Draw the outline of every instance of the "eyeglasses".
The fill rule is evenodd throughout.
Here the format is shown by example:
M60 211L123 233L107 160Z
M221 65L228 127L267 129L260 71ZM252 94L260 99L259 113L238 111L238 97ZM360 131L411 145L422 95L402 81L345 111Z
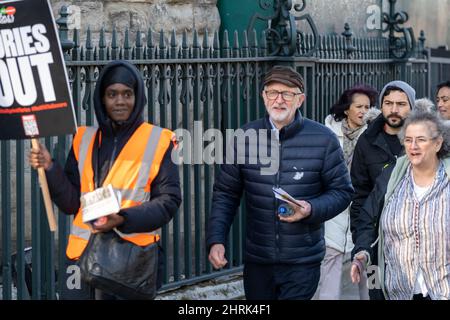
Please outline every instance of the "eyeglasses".
M439 103L440 101L441 99L443 103L447 103L450 99L450 97L448 96L443 96L439 97L436 97L436 103Z
M294 100L295 96L303 94L301 93L295 93L287 91L279 92L281 91L273 90L267 90L265 91L264 91L268 99L273 100L277 99L280 94L284 100L288 102Z
M412 145L415 140L416 145L418 146L422 146L426 144L428 142L436 139L436 137L432 138L422 137L410 138L412 137L405 137L403 141L404 145L407 146Z

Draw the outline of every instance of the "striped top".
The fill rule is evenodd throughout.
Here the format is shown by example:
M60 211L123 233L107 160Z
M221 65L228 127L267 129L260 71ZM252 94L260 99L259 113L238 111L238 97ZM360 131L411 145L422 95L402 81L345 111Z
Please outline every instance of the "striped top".
M434 183L420 202L417 198L414 191L411 165L409 165L406 173L390 198L383 211L380 221L384 239L383 251L385 262L385 287L389 299L398 300L407 300L412 298L415 283L420 267L431 299L450 299L450 181L441 162L438 169Z

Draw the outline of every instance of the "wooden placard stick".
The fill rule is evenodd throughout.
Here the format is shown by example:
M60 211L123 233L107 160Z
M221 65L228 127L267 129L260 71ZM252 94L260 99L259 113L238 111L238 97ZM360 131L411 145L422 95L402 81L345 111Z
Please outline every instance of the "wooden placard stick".
M43 197L47 215L48 223L49 223L50 231L55 232L57 227L56 226L56 222L53 209L52 203L49 192L48 185L45 173L44 168L39 168L37 169L38 173L39 181ZM39 144L37 138L33 138L31 139L32 147L35 149L39 150Z

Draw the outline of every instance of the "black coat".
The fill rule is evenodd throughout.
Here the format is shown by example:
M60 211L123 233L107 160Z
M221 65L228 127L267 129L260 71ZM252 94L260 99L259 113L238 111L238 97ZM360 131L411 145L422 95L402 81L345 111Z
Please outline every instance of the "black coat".
M379 223L383 207L388 184L393 170L396 164L393 164L386 167L376 180L376 183L374 188L361 208L359 214L355 218L355 222L358 226L358 231L354 243L355 245L352 251L352 259L355 254L361 251L367 251L371 257L371 263L375 265L378 263L377 254L377 245L372 246L378 237Z
M396 157L389 148L383 133L385 121L381 113L361 135L355 147L352 163L351 172L351 179L355 192L350 209L351 229L353 241L356 242L356 234L359 230L357 219L361 208L375 185L377 177L380 175L383 169L396 162Z
M325 243L323 235L323 222L336 216L348 206L353 192L349 175L337 137L326 127L318 123L301 117L298 111L294 122L279 131L279 146L275 149L280 159L279 171L268 176L260 174L261 164L249 164L248 141L246 143L245 164L223 164L214 184L213 202L208 224L206 241L208 250L215 243L225 244L228 233L243 193L245 193L246 207L246 219L245 262L265 264L283 263L292 264L319 264L325 255ZM277 211L280 201L275 198L272 190L273 186L281 187L295 198L308 201L313 209L310 216L296 223L281 222L278 218ZM250 123L241 128L245 131L265 129L270 133L272 128L268 116L264 118ZM271 143L278 143L278 139Z
M96 116L102 135L102 142L92 161L95 162L98 155L99 169L94 174L98 179L100 186L107 175L114 161L133 133L143 122L143 113L146 102L144 81L136 68L124 61L115 61L104 68L98 80L94 96L94 104ZM148 232L158 229L169 222L177 210L181 202L181 195L178 168L171 160L172 145L170 145L162 161L158 174L152 182L151 187L151 200L140 205L121 210L119 214L125 217L125 223L118 228L123 233ZM122 65L128 68L136 78L137 86L135 90L135 106L128 120L120 124L118 130L113 130L111 120L108 116L103 105L100 87L107 70L117 65ZM72 147L67 158L64 170L55 162L50 171L46 171L51 197L60 210L67 214L76 214L80 206L80 177L77 163ZM93 163L94 171L96 167Z

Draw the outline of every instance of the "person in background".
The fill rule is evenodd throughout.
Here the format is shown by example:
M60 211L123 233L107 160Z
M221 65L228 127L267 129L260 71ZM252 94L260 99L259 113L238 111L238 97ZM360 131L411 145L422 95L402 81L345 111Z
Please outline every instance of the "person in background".
M386 299L397 300L450 299L450 266L448 257L450 256L450 219L450 128L434 113L415 110L406 120L399 136L405 147L406 155L398 159L396 164L386 168L377 180L375 188L360 211L359 226L354 250L355 258L351 268L351 277L353 282L360 282L363 270L374 261L378 261L378 271L375 275Z
M344 160L350 170L354 149L358 138L367 127L367 122L372 120L381 112L377 109L373 108L374 110L368 113L370 107L375 105L378 92L372 87L365 85L358 85L344 91L337 102L330 108L330 113L325 120L325 125L333 131L337 136L344 153ZM350 224L350 217L347 207L344 211L332 219L325 222L325 230L326 252L325 257L321 265L321 275L317 297L320 300L339 300L341 297L341 284L343 265L346 253L350 253L353 247L353 243L351 239ZM359 296L361 300L368 300L368 290L365 281L361 281L359 287ZM365 116L369 114L371 115L370 120Z
M442 83L437 86L436 99L436 105L440 115L444 121L445 120L450 121L450 81L447 81Z
M355 191L350 208L350 226L354 243L359 229L358 223L359 211L370 193L374 187L376 179L380 174L384 168L391 164L395 164L396 159L403 154L404 150L397 136L406 118L414 105L415 99L415 90L409 85L402 81L393 81L386 84L382 90L379 97L379 102L382 113L378 116L360 136L355 147L351 169L351 177L353 186ZM381 292L376 290L369 290L370 299L382 299Z

